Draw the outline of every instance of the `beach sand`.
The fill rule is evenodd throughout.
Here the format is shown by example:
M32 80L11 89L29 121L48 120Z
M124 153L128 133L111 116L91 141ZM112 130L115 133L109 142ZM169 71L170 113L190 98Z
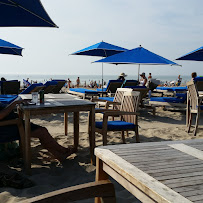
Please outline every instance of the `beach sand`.
M72 155L62 164L54 159L50 159L49 153L41 147L38 140L32 140L32 176L27 177L35 183L35 186L30 188L20 190L11 188L0 188L0 202L4 203L9 202L9 203L18 202L24 199L36 196L45 193L63 188L93 181L95 177L95 166L90 164L89 147L87 129L87 113L80 113L80 132L79 149L77 153ZM188 134L186 131L185 120L185 111L175 110L169 110L165 111L161 108L157 108L156 116L153 116L151 112L146 109L141 109L139 119L139 133L141 142L152 142L172 140L194 139L203 138L203 119L201 119L197 137L193 137L192 133ZM32 122L46 127L54 138L62 145L66 147L73 144L73 125L72 114L69 114L68 137L64 136L63 115L61 114L55 114L48 116L44 116L33 118ZM124 203L140 202L138 200L115 181L111 181L115 184L117 203ZM110 132L108 138L108 144L122 144L120 132ZM1 165L1 170L19 171L21 173L21 169L11 164L9 168L4 161ZM131 132L126 139L126 143L135 143L134 133ZM96 146L102 146L102 136L96 133ZM88 200L78 201L86 203L94 202L93 198L92 200Z

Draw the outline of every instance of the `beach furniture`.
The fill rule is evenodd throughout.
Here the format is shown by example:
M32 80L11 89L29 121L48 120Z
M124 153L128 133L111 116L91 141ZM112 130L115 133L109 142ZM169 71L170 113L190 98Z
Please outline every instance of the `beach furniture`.
M0 81L1 93L2 94L17 94L15 95L19 94L20 86L20 81L16 80L12 80L8 81Z
M38 92L45 87L44 86L42 83L37 83L33 84L28 87L19 94L31 94L33 92Z
M51 93L53 92L51 91L55 90L53 89L57 87L58 82L56 81L47 81L44 85L43 91L44 89L44 94Z
M121 88L132 88L138 85L138 81L136 80L125 80L122 85Z
M65 85L66 81L67 80L53 80L51 81L56 81L57 83L57 85L52 89L52 93L57 94L61 91L62 87Z
M9 104L15 100L18 96L16 95L0 95L0 102L4 104Z
M139 97L140 93L138 92L126 91L123 95L121 103L120 110L115 110L105 109L107 110L101 109L96 109L95 113L99 113L103 112L103 121L99 121L95 122L95 132L102 134L103 138L103 145L107 145L107 132L110 131L121 131L122 133L122 139L125 144L125 140L124 131L135 131L136 137L136 141L139 142L138 125L138 121L137 117L138 115L137 111L139 104ZM112 121L108 121L108 117L112 116L120 116L121 118L120 120Z
M98 147L95 149L96 161L96 177L95 181L100 180L108 180L110 176L131 193L143 203L159 203L163 202L172 203L180 203L203 202L203 197L202 164L203 150L202 152L203 139L191 139L193 140L175 141L154 142L146 143L137 143L121 145L111 145L103 147ZM96 198L95 203L99 202L98 198Z
M68 91L68 93L82 97L84 99L88 96L92 97L94 96L98 96L99 94L99 92L98 91L84 88L70 88Z
M187 112L189 112L188 127L188 134L190 131L192 123L192 118L194 113L196 115L195 128L193 133L195 137L196 136L198 127L198 125L200 117L200 113L203 112L203 102L202 104L203 98L203 77L202 80L198 80L198 78L197 78L193 81L195 82L191 81L190 80L187 84L188 88L188 100L189 104L187 104Z
M79 143L79 113L82 112L89 112L89 135L90 151L90 155L92 163L96 162L95 161L94 153L95 143L95 103L89 101L78 99L78 98L68 94L60 94L65 96L61 97L57 97L53 98L55 94L52 94L50 99L48 99L45 95L45 102L44 104L36 105L28 105L20 106L19 108L19 112L23 117L24 115L25 125L25 150L26 148L25 157L25 166L26 172L27 174L31 174L31 156L30 133L30 119L33 115L38 116L36 115L41 116L45 114L51 115L54 113L64 113L64 124L65 134L67 134L67 118L68 112L73 112L74 126L74 146L77 150Z

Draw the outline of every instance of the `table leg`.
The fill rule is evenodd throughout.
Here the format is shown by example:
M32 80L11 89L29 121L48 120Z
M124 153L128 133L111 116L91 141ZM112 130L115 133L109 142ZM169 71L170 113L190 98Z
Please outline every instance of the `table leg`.
M96 173L95 182L97 182L103 180L108 180L109 178L108 174L103 170L103 163L97 156L96 159ZM98 197L95 198L95 203L108 202L114 203L116 202L115 193L114 194L114 195L110 197L106 198Z
M64 125L65 135L67 135L68 129L68 113L66 111L64 114Z
M24 116L25 114L25 162L26 160L25 165L25 170L26 174L30 175L31 173L31 149L30 136L31 132L30 125L30 112L25 112Z
M189 92L187 92L187 102L186 106L187 104L186 109L186 125L188 128L190 114L190 103Z
M77 150L79 143L79 112L74 112L74 146Z
M95 149L95 107L92 107L90 112L89 115L89 135L90 151L91 163L94 164L95 164L94 147Z

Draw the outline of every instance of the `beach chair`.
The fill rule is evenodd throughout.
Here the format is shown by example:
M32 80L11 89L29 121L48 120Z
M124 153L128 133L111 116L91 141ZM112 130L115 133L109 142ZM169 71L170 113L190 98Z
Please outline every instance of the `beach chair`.
M188 104L189 112L188 129L188 134L190 131L192 123L192 118L194 113L196 115L196 119L194 132L193 133L195 137L197 133L200 116L200 113L203 112L203 102L202 104L203 98L203 94L199 95L199 91L203 91L203 77L202 80L198 80L198 78L194 79L194 81L195 82L191 81L187 83L188 91L188 96L189 106Z
M123 82L122 80L109 80L109 81L106 88L103 88L103 93L113 93L113 95L116 91L118 87L119 88L122 86ZM102 89L100 88L97 89L98 92L102 93Z
M95 96L97 96L100 94L95 90L94 90L83 88L70 88L68 91L68 93L81 97L84 99L89 96L92 98Z
M100 113L103 112L103 121L99 121L95 122L95 132L102 134L103 138L103 145L107 145L107 132L110 131L121 131L123 143L125 143L125 140L124 131L135 131L136 139L137 142L139 142L138 125L138 117L137 119L138 114L137 112L139 105L139 98L140 92L126 91L123 95L120 110L115 110L105 109L107 110L101 109L96 109L96 113ZM108 117L112 116L120 116L121 120L112 121L108 121Z
M44 89L44 94L52 93L52 92L54 89L54 87L55 89L58 83L57 81L47 81L44 85L43 91Z
M20 86L20 81L16 80L12 80L10 81L1 81L1 94L17 94L15 95L19 94Z
M52 93L57 94L61 91L62 87L66 84L66 80L53 80L51 81L56 81L57 83L57 85L52 89Z
M125 80L122 85L121 88L133 88L137 86L138 85L138 81L136 80Z
M44 85L41 83L37 83L33 84L28 87L19 94L31 94L33 92L38 92L44 88Z

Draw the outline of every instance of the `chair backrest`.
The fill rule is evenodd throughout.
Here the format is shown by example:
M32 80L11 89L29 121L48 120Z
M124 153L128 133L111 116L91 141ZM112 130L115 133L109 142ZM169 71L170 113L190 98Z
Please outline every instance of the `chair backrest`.
M123 82L122 80L109 80L109 83L108 81L106 92L115 93L118 87L119 88L122 86Z
M1 94L19 94L20 86L20 81L16 80L11 80L13 81L3 81L1 84Z
M125 80L122 85L121 87L124 88L124 87L128 88L137 86L138 85L138 81L136 80Z
M140 94L139 98L141 103L141 101L142 101L145 96L146 98L147 93L149 92L149 88L148 88L141 86L140 87L138 86L137 88L133 88L133 91L141 93Z
M124 92L121 105L121 109L119 110L123 111L132 112L137 112L139 105L139 100L140 92L131 91L128 91ZM136 124L136 115L124 115L123 118L124 121Z
M29 94L33 92L37 92L45 87L43 85L42 83L37 83L33 84L28 87L19 94Z
M43 89L45 94L50 93L52 93L52 90L56 87L58 83L55 81L47 81L44 85L45 87Z
M57 85L52 89L52 93L56 94L60 92L61 88L65 85L66 81L67 80L53 80L51 81L56 81L57 83Z
M197 110L198 104L198 95L199 97L198 91L196 87L196 85L193 81L189 81L187 84L189 96L190 104L191 109L193 110ZM202 82L203 84L203 81Z

